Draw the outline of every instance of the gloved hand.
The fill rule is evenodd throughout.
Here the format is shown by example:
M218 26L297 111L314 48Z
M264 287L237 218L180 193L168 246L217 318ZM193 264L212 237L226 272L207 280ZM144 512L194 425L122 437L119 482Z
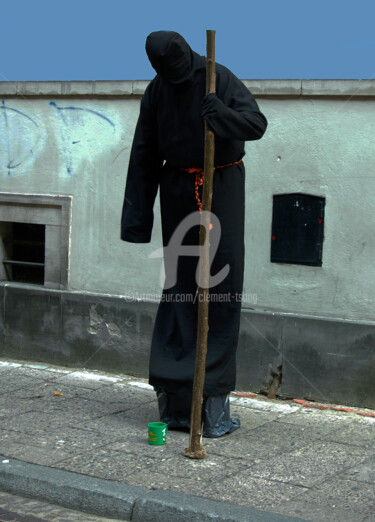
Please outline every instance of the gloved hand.
M225 104L219 99L215 93L210 93L205 96L202 101L202 106L201 115L203 119L207 121L211 118L224 117L225 111L227 108Z

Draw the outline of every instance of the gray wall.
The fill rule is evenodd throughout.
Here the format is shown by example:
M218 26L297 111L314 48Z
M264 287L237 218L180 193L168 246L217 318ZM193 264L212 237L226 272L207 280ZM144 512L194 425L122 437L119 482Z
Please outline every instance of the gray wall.
M248 80L244 81L256 97L270 124L262 141L246 143L246 269L239 355L240 387L269 391L276 381L280 394L375 405L375 393L368 374L375 370L374 319L375 123L375 80ZM64 222L65 237L61 236L59 266L66 266L63 284L38 289L2 283L0 354L81 365L90 356L92 367L118 368L122 360L121 371L147 375L148 351L154 313L159 294L161 260L149 257L162 244L157 202L156 221L151 245L135 245L119 241L119 224L130 149L142 94L148 82L0 82L0 221L6 221L5 201L38 194L35 201L48 201L48 195L69 196L69 223ZM270 263L272 195L298 192L326 197L322 267ZM109 340L104 351L112 354L91 356L98 347L89 340L98 339L84 324L95 321L95 303L106 300L100 313L102 333ZM139 331L134 339L126 324L121 324L122 307L128 315L133 308ZM57 332L52 325L45 335L29 309L36 303L43 325L59 324ZM68 309L74 301L77 318ZM61 288L50 295L45 288Z
M263 140L247 144L245 162L247 172L246 247L246 264L244 290L244 307L360 321L373 321L375 316L375 280L372 276L375 256L375 243L372 239L375 219L375 179L372 174L375 161L375 144L373 137L375 118L375 81L254 81L245 82L254 93L270 124ZM0 83L0 95L3 99L0 115L0 165L1 191L12 193L65 194L73 196L69 283L70 290L133 296L156 300L161 291L159 280L161 260L148 258L161 244L160 226L157 209L152 243L148 245L132 245L119 241L119 224L128 159L141 96L147 82ZM323 267L315 267L270 263L270 244L273 194L300 192L326 197L323 255Z

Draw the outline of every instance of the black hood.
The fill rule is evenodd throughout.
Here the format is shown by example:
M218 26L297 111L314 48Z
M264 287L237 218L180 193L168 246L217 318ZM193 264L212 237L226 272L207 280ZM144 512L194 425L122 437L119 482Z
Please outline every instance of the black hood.
M151 64L164 83L179 86L187 84L191 82L194 72L194 53L183 37L178 33L171 31L157 31L151 33L146 40L146 51Z

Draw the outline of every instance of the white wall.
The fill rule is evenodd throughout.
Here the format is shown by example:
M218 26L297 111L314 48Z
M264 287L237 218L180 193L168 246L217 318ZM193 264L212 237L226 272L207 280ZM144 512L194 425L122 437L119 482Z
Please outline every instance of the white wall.
M375 280L373 276L375 267L375 141L373 137L375 122L375 100L302 99L260 100L260 104L269 121L269 126L263 140L247 146L247 160L246 267L244 293L256 293L258 298L257 306L264 309L360 320L373 320L375 316ZM323 267L315 267L270 263L271 224L272 218L272 196L276 194L300 192L326 197L324 226Z
M296 97L295 89L284 90L278 99L267 93L267 80L259 88L259 80L255 92L264 92L257 102L270 123L263 140L247 144L245 163L247 174L245 307L318 316L336 317L358 321L373 321L375 316L374 244L375 212L375 145L373 136L375 121L375 95L359 99L344 95L341 91L332 98L317 97L310 94ZM0 111L0 191L5 192L50 194L68 194L73 196L70 290L156 298L161 292L159 282L160 260L148 258L161 244L160 220L157 205L153 238L150 245L135 245L119 241L120 219L127 165L135 125L138 114L141 89L128 94L95 97L83 87L80 97L47 96L37 97L42 85L27 94L4 98ZM322 268L270 263L272 196L276 194L299 192L326 197Z

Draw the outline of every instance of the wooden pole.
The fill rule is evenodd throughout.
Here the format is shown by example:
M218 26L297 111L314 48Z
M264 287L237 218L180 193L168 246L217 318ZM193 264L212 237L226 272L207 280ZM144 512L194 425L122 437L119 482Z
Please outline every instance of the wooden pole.
M209 281L210 273L209 250L209 241L205 239L209 232L212 201L214 166L214 134L205 121L204 181L203 185L202 212L200 231L200 247L201 251L198 293L198 322L196 354L192 401L190 437L190 446L185 451L185 455L191 458L204 458L206 453L202 446L202 410L207 348L207 342L209 327L208 321L209 301ZM206 94L215 93L216 87L215 56L215 31L207 29Z

